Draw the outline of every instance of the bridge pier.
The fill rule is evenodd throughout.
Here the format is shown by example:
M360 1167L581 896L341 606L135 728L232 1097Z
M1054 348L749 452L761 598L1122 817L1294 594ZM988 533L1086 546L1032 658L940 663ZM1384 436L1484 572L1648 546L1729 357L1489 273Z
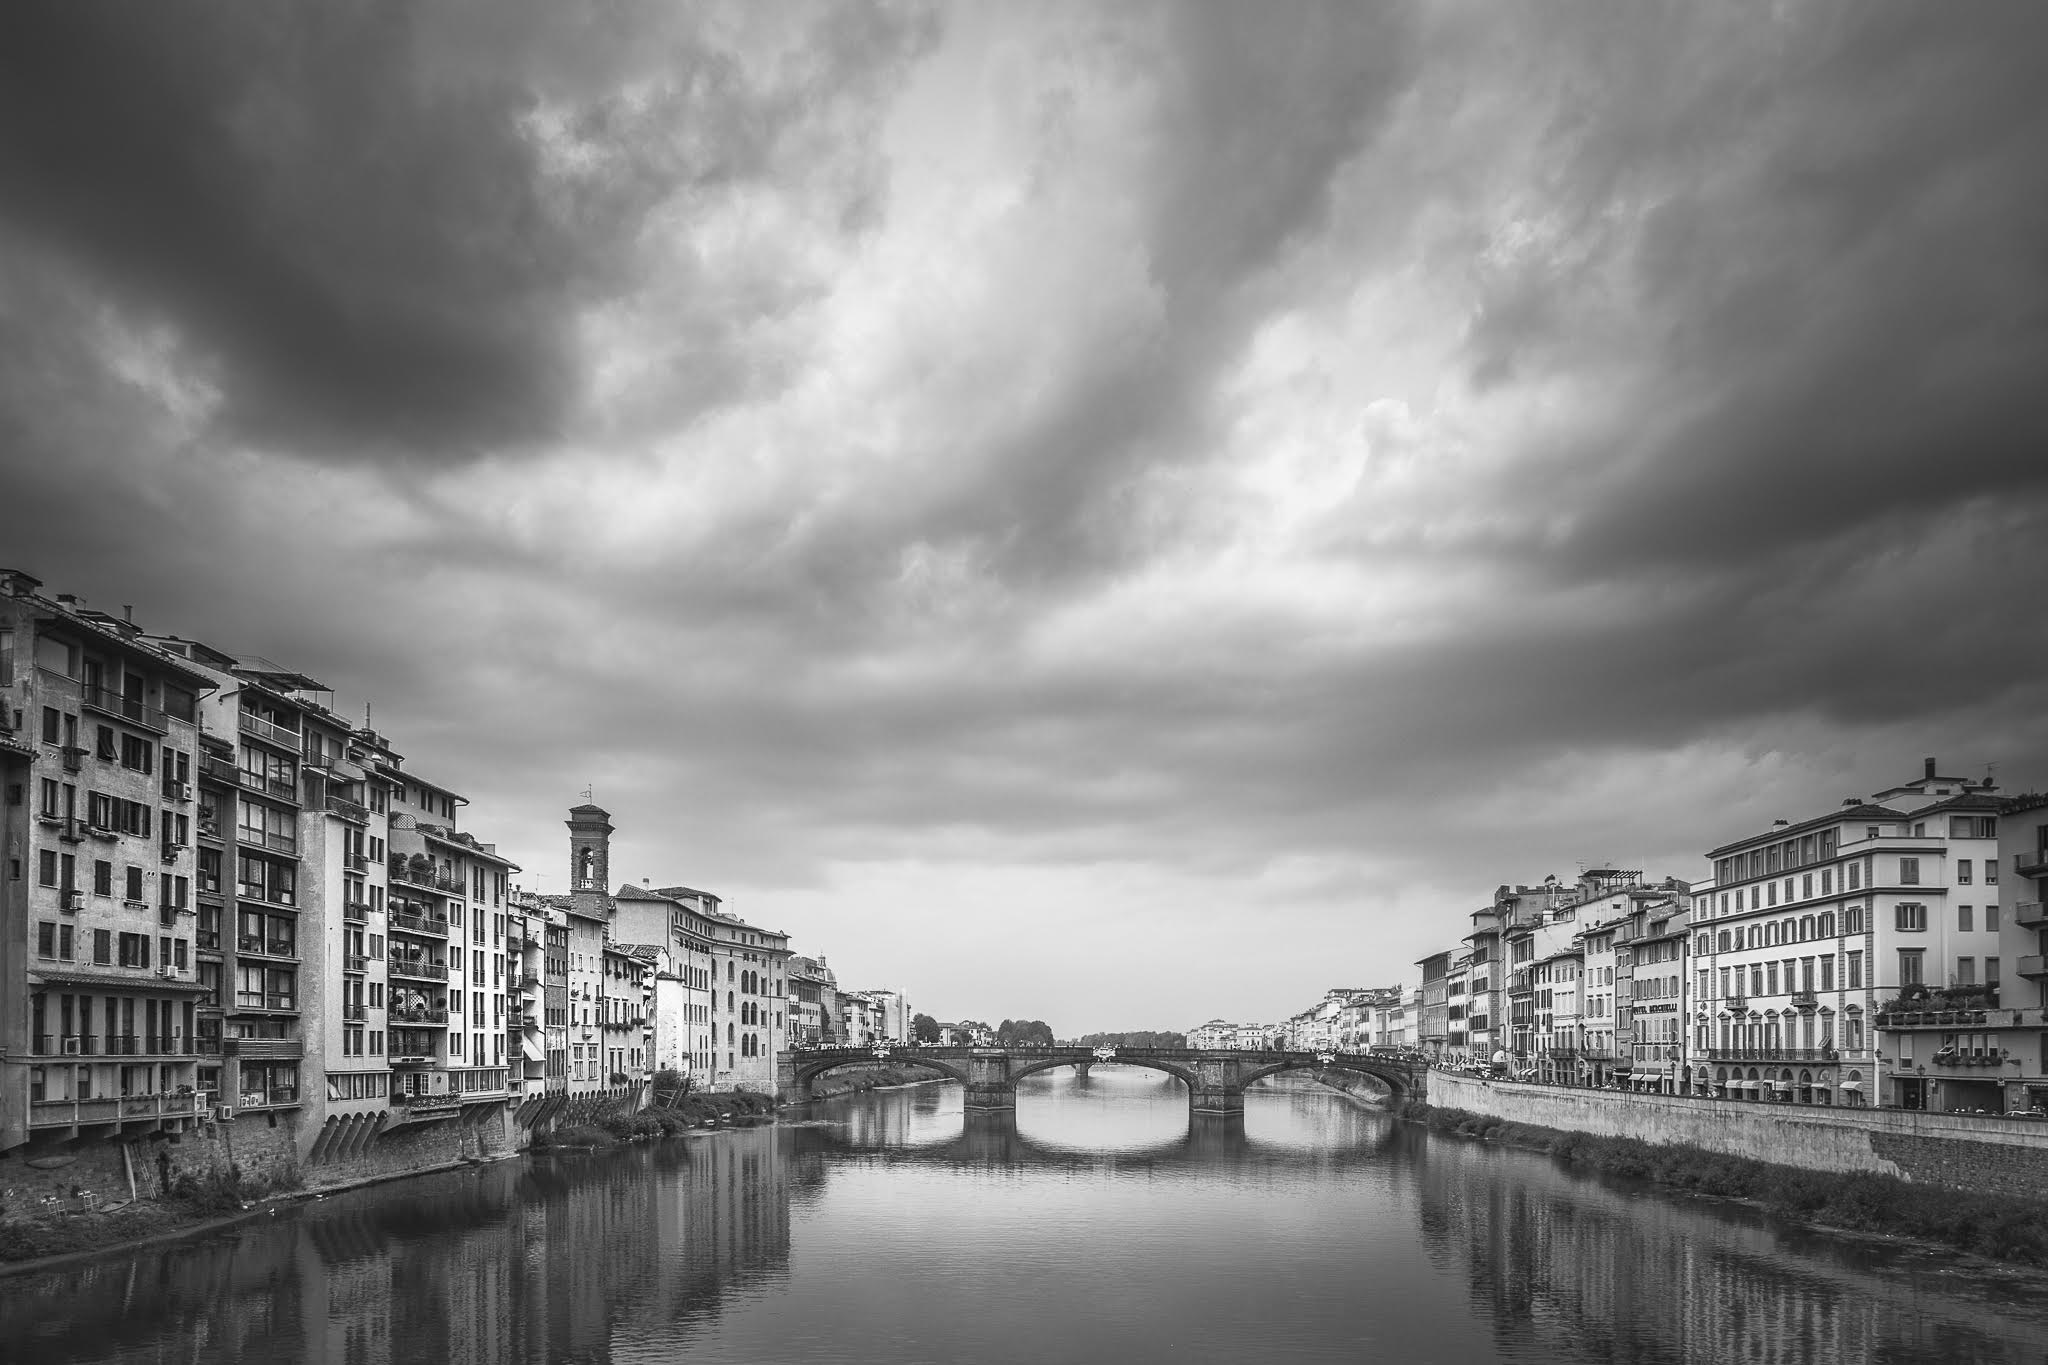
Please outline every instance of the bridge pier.
M1242 1116L1244 1104L1243 1064L1235 1056L1221 1055L1199 1059L1192 1068L1193 1078L1189 1083L1191 1111L1200 1115Z
M1014 1110L1016 1103L1016 1087L1010 1055L1005 1051L977 1051L969 1059L964 1104L968 1110Z

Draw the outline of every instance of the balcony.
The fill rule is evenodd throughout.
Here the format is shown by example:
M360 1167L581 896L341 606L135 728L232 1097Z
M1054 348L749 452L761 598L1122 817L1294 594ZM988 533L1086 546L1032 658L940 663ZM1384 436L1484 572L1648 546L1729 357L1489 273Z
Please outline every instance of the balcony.
M519 978L519 984L522 989L531 990L541 988L542 980L540 976L532 972L526 972Z
M463 1101L463 1096L448 1093L428 1094L411 1094L404 1091L397 1091L390 1097L393 1107L405 1109L412 1113L434 1112L458 1109Z
M167 719L161 710L145 705L140 698L126 697L103 685L85 684L81 687L81 703L85 708L115 717L161 734L168 732Z
M197 1096L190 1092L181 1094L157 1094L124 1096L120 1098L120 1114L123 1120L189 1116L195 1113Z
M217 842L223 842L223 837L219 823L216 819L201 818L196 823L197 832L200 838Z
M290 1085L269 1087L265 1089L252 1089L239 1092L237 1103L238 1110L259 1110L295 1107L299 1104L299 1087Z
M237 991L235 998L236 1012L263 1012L296 1013L298 1008L295 995L254 991Z
M215 928L201 928L195 931L195 946L199 951L217 953L221 951L220 932Z
M246 1061L300 1061L304 1054L303 1040L296 1038L257 1038L243 1037L225 1039L225 1050L228 1055L237 1056Z
M297 848L295 832L289 831L264 831L244 826L237 829L237 841L252 848L260 848L278 852L295 853Z
M2003 1048L1992 1047L1971 1049L1945 1048L1938 1050L1930 1060L1936 1065L1954 1067L1995 1067L2002 1066L2007 1055Z
M1731 1013L1738 1014L1747 1013L1749 1009L1747 995L1738 993L1725 996L1721 1002L1722 1007Z
M36 1055L54 1056L73 1055L88 1056L95 1055L98 1047L98 1039L91 1035L65 1035L39 1034L32 1037L32 1052Z
M176 1056L193 1055L193 1045L180 1033L152 1035L107 1035L103 1040L105 1057ZM90 1043L92 1039L83 1039L83 1043Z
M1800 990L1791 993L1791 1003L1794 1009L1805 1011L1811 1011L1818 1008L1818 998L1815 992L1810 990Z
M1832 1047L1738 1047L1711 1045L1705 1050L1705 1060L1713 1062L1772 1062L1813 1063L1834 1062L1839 1060L1839 1051Z
M393 1025L446 1025L449 1018L449 1011L443 1007L433 1007L422 1009L400 1010L391 1010L388 1015L388 1022Z
M251 711L244 709L239 714L240 733L246 737L252 737L288 749L295 757L301 752L302 740L299 732L265 719Z
M2048 976L2048 966L2044 966L2044 956L2037 954L2020 957L2015 968L2017 974L2028 979L2041 979Z
M392 957L387 962L388 975L418 980L447 981L448 969L445 964L419 959Z
M367 922L369 907L366 902L351 900L344 902L342 908L342 916L345 922L362 924Z
M119 1121L121 1101L117 1096L82 1099L53 1099L31 1100L30 1123L31 1128L52 1127L69 1127Z
M345 955L343 961L343 969L345 973L363 974L367 973L369 960L366 956L358 955Z
M367 1018L367 1006L360 1004L344 1004L342 1011L342 1016L345 1022L365 1022Z
M210 754L203 754L200 758L198 770L200 777L229 785L238 785L240 780L240 768L230 760Z
M424 916L392 909L388 914L389 926L394 930L438 938L445 939L449 930L449 921L445 918Z
M2014 923L2020 928L2028 930L2037 930L2048 926L2048 902L2036 900L2018 902L2012 907Z
M238 953L246 955L258 955L293 961L298 960L295 942L289 940L269 939L253 935L242 935L237 940Z

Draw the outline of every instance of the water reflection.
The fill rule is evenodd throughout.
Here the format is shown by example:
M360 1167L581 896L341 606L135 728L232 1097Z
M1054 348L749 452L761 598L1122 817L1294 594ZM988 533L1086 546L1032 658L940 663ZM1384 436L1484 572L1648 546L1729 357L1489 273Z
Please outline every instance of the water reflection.
M1054 1075L1027 1089L1015 1112L966 1114L956 1085L852 1097L815 1108L811 1121L588 1157L510 1163L356 1192L184 1245L155 1247L74 1270L0 1282L0 1338L9 1365L94 1361L589 1362L909 1361L1354 1360L1685 1362L2032 1361L2048 1350L2040 1276L1971 1282L1921 1258L1776 1230L1744 1208L1683 1202L1576 1176L1542 1157L1440 1139L1334 1096L1299 1088L1256 1091L1242 1120L1191 1117L1177 1082L1121 1067L1085 1079Z

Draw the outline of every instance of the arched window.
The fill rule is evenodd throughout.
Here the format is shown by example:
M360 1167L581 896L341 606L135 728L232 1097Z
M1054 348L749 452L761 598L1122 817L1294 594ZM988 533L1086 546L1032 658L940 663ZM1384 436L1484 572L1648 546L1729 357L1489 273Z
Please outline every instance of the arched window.
M727 1040L729 1044L734 1043L736 1036L736 1030L734 1024L729 1021L728 1026Z

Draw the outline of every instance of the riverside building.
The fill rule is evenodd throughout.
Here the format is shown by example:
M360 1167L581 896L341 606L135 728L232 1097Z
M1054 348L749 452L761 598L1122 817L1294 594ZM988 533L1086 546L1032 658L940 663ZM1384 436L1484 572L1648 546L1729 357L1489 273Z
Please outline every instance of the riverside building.
M1710 851L1715 876L1693 898L1692 1042L1701 1059L1693 1078L1713 1090L1826 1104L1879 1104L1908 1108L1993 1107L2002 1102L1997 1082L1939 1057L1943 1027L1910 1007L1925 1000L1986 1002L1999 992L1997 796L1991 783L1940 775L1932 758L1920 778L1796 823L1780 821L1772 829Z
M524 1078L507 1075L506 919L511 863L455 826L461 796L409 773L384 737L335 716L320 682L285 668L89 611L74 598L43 598L34 578L0 571L0 755L8 774L9 858L3 940L23 926L24 952L0 951L0 1001L10 1036L0 1054L0 1152L27 1142L114 1139L192 1128L231 1147L250 1170L386 1152L393 1136L459 1117L473 1134L497 1125Z

